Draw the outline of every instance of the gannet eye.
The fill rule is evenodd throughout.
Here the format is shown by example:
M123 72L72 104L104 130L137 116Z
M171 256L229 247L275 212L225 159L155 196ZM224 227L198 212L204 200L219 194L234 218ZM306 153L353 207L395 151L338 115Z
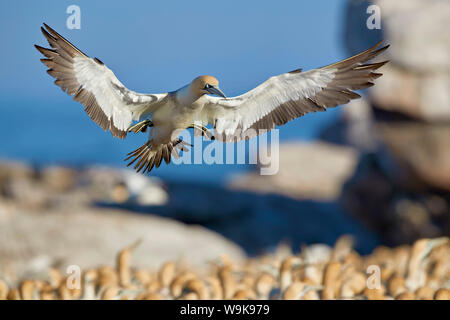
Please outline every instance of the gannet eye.
M211 88L212 86L208 84L206 84L204 88L204 90Z

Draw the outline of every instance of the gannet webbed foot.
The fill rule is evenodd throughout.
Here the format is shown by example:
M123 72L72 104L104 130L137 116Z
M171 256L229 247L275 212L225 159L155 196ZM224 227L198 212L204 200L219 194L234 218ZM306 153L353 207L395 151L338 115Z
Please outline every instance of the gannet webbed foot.
M189 128L191 128L195 130L200 130L202 134L203 137L204 135L207 139L211 140L215 140L215 138L212 132L208 129L206 127L194 124L193 124L188 127Z
M153 122L150 120L147 119L129 127L127 131L130 132L138 133L141 132L145 133L148 127L153 127Z

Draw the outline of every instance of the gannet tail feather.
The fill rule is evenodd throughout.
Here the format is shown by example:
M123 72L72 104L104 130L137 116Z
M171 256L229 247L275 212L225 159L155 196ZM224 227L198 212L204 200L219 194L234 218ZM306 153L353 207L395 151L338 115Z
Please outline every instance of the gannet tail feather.
M158 168L164 159L166 164L169 164L172 156L178 159L179 157L179 150L185 152L189 151L188 146L192 147L192 145L183 141L179 138L178 138L166 144L162 144L154 147L151 140L147 141L145 144L133 151L127 154L128 157L123 161L131 160L127 165L127 167L131 165L136 162L134 168L137 172L148 173L155 167Z

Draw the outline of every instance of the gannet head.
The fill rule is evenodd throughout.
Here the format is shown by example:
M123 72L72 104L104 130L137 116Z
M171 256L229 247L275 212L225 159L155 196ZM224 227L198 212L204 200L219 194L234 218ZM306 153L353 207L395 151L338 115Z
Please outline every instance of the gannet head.
M192 81L190 86L192 91L197 95L202 96L200 95L208 94L217 95L226 98L225 94L220 90L219 86L219 82L215 77L208 75L204 75L196 78Z

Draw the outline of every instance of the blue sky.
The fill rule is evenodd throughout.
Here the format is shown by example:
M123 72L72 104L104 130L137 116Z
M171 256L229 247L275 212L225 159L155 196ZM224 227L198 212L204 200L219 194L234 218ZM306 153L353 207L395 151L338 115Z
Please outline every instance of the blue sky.
M1 1L0 6L0 29L3 48L0 52L1 75L0 82L0 134L2 141L1 158L23 159L34 162L103 163L121 166L124 153L131 151L143 142L143 137L134 137L128 141L117 141L97 127L82 111L82 106L73 101L53 84L53 80L45 71L45 67L39 62L40 54L33 48L33 44L46 45L39 28L44 21L89 55L98 57L115 72L118 78L129 88L141 92L163 92L177 89L201 74L212 74L219 79L222 90L229 96L238 95L254 87L271 76L298 68L308 69L325 65L346 57L343 36L344 0L288 1L113 1L43 1ZM307 139L333 119L339 111L335 111L306 116L290 123L279 131L281 140ZM66 29L66 8L73 3L81 7L81 30ZM164 177L169 169L158 169ZM205 171L207 176L210 169L198 169L194 171Z

